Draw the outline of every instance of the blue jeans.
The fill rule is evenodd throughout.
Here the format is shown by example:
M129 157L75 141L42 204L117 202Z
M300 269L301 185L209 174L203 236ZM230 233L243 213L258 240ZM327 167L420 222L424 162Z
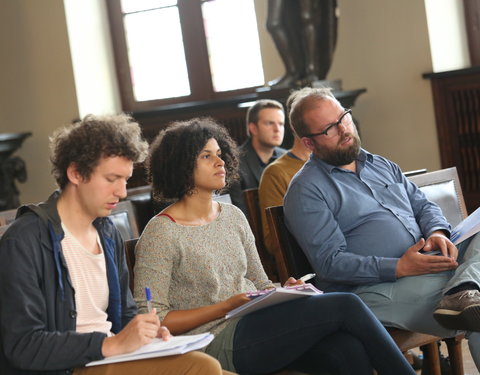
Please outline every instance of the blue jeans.
M242 374L260 374L273 372L285 368L316 374L323 372L344 375L372 375L374 367L381 375L402 375L415 373L385 329L368 308L357 296L349 293L330 293L323 295L308 297L281 304L252 313L240 319L236 327L233 344L233 361L236 371Z

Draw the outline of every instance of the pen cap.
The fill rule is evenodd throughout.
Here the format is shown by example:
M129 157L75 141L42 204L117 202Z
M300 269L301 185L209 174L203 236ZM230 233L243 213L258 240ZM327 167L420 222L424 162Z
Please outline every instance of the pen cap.
M149 301L151 300L151 293L149 288L147 286L145 289L146 300Z

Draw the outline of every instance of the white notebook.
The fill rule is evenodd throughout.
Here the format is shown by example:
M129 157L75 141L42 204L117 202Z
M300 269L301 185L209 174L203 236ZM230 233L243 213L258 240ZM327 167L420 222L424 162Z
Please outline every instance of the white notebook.
M299 298L314 295L322 294L323 292L314 287L312 284L308 283L291 287L282 287L266 290L247 293L252 300L226 314L225 318L228 319L234 317L239 317L264 308L285 302Z
M145 345L133 352L115 356L111 356L104 359L87 363L86 366L91 366L102 365L112 363L130 361L150 358L167 356L185 353L205 347L213 340L214 336L208 332L203 334L195 335L172 336L168 341L156 338L152 343Z

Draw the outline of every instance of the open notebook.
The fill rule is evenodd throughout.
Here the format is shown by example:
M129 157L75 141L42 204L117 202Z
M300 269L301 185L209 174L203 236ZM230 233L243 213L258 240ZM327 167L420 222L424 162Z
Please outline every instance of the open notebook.
M185 353L205 347L213 340L214 336L208 332L197 335L172 336L168 341L164 341L161 339L154 339L152 343L145 345L133 352L121 355L113 356L100 360L87 363L86 366L93 366L119 362L123 362L150 358L167 356Z
M312 284L308 283L291 287L281 287L265 290L247 293L251 300L245 304L227 313L225 317L227 319L234 317L239 317L264 308L303 297L314 295L322 294L323 292L314 287Z

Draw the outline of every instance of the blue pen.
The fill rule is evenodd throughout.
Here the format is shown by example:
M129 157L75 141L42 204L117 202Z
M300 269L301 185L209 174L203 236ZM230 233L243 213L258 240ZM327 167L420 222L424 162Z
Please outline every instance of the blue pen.
M145 291L146 299L148 312L150 312L152 311L151 294L150 290L147 286L145 289Z

